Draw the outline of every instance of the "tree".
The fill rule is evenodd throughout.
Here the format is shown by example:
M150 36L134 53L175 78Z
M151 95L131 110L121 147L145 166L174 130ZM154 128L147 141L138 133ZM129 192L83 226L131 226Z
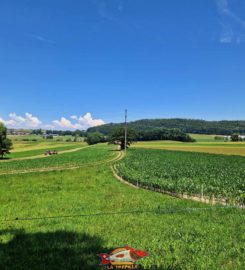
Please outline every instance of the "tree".
M9 154L10 153L9 150L11 150L12 146L12 142L11 140L7 138L7 129L2 122L1 124L0 122L0 154L1 158L3 158L5 154Z
M43 135L43 133L42 129L35 129L37 130L32 130L32 134L39 135Z
M123 150L125 149L125 130L123 127L119 127L114 129L109 136L109 143L120 145L120 149ZM134 140L135 142L137 138L135 130L129 129L127 131L127 148L128 148Z
M102 134L98 132L92 132L94 133L89 133L87 136L86 141L89 145L93 145L98 143L105 142L106 140L105 136Z
M236 142L240 141L239 140L239 135L237 134L232 134L231 137L231 141Z

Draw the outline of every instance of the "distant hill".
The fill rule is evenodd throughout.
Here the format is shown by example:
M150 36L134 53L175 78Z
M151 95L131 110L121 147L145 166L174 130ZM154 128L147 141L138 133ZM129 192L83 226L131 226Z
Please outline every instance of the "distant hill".
M172 119L146 119L134 121L128 123L129 128L135 129L137 131L149 131L156 128L177 128L186 133L205 134L226 135L230 135L234 133L245 134L245 120L231 121L226 120L222 121L207 121L203 120L187 119L174 118ZM87 129L88 132L100 132L106 135L110 133L113 128L118 127L124 125L122 122L117 124L113 123L103 125Z

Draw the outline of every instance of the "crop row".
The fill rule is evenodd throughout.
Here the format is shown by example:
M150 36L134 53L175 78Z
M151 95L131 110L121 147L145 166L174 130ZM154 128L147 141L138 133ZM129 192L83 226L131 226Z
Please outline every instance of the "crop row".
M140 149L131 149L125 159L120 162L117 166L119 174L126 180L135 184L137 183L142 185L151 187L155 189L161 189L168 192L202 196L202 195L211 197L232 199L244 201L245 189L245 157L237 156L230 156L188 152L158 150Z

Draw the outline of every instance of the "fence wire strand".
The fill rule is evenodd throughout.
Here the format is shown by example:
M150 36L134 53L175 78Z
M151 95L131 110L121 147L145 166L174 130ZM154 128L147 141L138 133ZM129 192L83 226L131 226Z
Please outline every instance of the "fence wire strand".
M148 213L161 215L164 214L172 214L184 212L191 212L203 210L203 211L221 209L237 209L237 207L233 206L220 206L218 207L209 207L203 208L205 207L193 208L172 209L162 209L158 207L154 209L143 209L127 211L111 212L106 212L94 213L86 214L66 215L54 216L26 217L20 218L18 217L10 219L4 219L0 220L0 222L8 222L29 221L41 220L50 219L61 219L89 217L95 217L104 216L117 215L138 214L146 214Z

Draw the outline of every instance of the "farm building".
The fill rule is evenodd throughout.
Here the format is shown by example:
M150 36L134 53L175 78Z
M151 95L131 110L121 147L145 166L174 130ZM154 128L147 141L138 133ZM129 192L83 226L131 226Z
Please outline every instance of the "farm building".
M239 139L241 140L245 140L245 135L239 135ZM225 141L226 140L230 140L229 141L231 140L231 136L224 136Z

